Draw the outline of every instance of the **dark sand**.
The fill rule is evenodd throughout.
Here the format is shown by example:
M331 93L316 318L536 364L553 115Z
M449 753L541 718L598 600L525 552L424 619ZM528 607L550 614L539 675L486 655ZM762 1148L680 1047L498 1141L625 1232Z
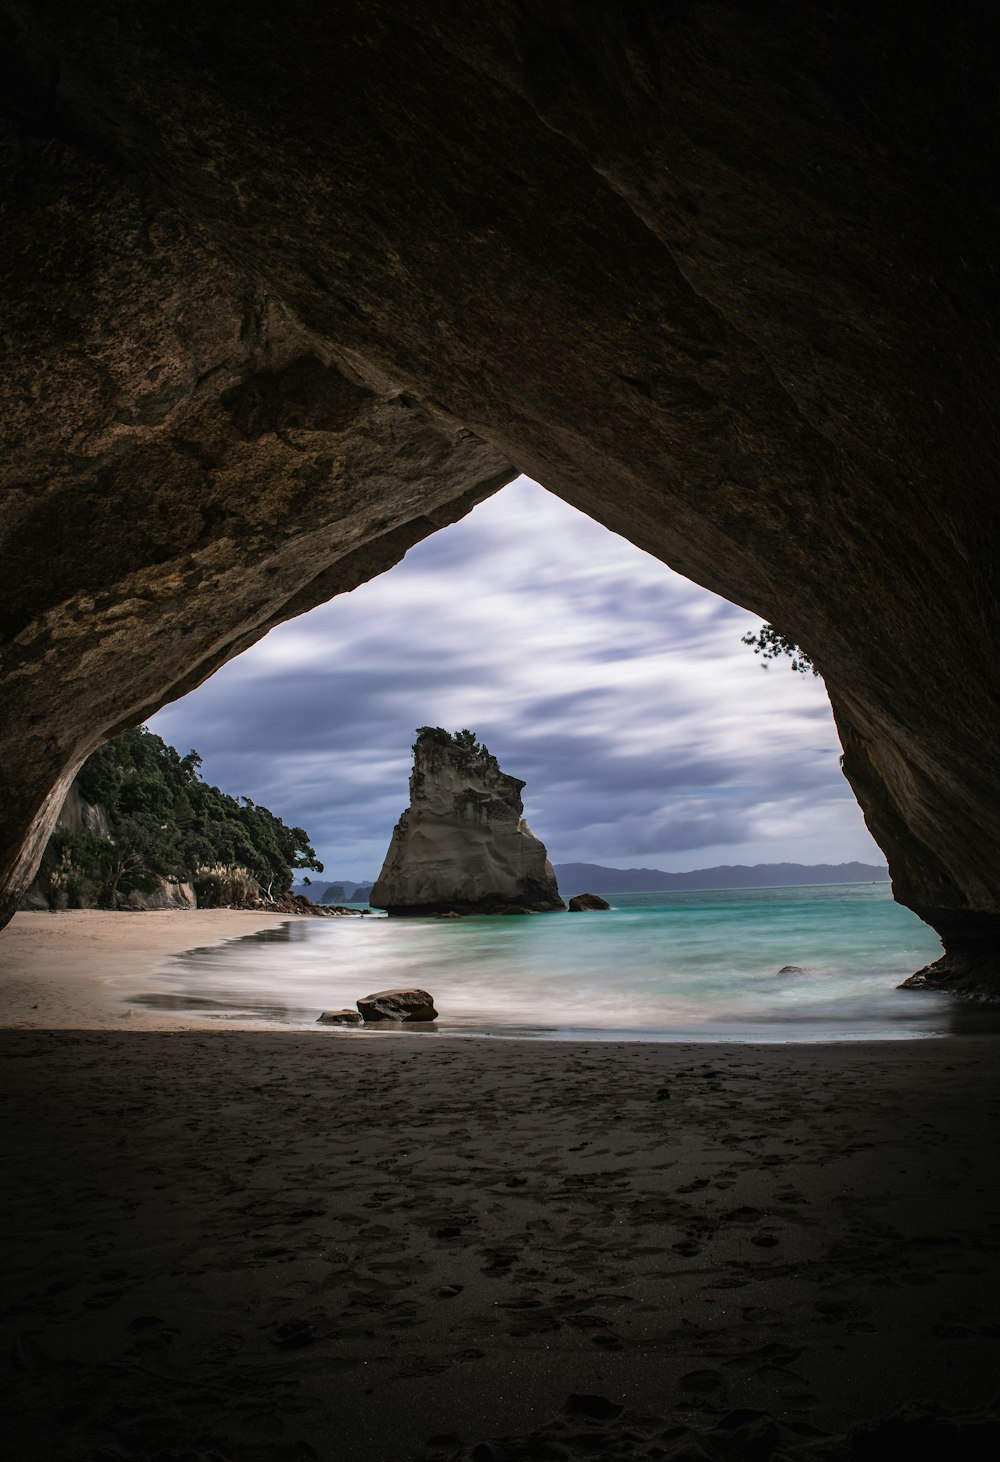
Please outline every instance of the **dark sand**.
M281 1462L285 1459L410 1459L847 1457L996 1456L996 1422L981 1415L1000 1390L1000 1205L995 1148L1000 1101L997 1041L982 1037L839 1046L596 1045L316 1034L2 1031L6 1213L11 1228L1 1338L17 1386L2 1418L14 1435L7 1457L65 1462ZM917 1403L933 1409L835 1445L823 1439ZM977 1416L959 1436L931 1419L938 1405Z

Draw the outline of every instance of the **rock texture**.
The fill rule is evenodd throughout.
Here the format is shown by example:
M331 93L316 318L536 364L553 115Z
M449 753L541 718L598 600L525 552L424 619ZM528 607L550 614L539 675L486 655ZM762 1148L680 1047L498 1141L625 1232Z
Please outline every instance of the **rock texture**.
M432 997L427 991L415 989L394 989L378 992L358 1000L357 1004L361 1019L366 1023L394 1022L409 1023L420 1023L434 1021L438 1014L434 1006Z
M338 1009L339 1010L324 1011L317 1018L317 1023L341 1026L357 1026L363 1024L363 1017L359 1011L348 1008Z
M991 6L837 7L559 3L489 0L482 5L376 0L227 7L12 2L4 7L4 368L0 747L0 876L8 910L26 885L76 765L98 742L191 687L277 622L369 577L521 469L673 567L774 622L810 653L831 691L849 777L891 868L896 895L941 931L955 969L1000 969L1000 793L997 569L996 149L995 24Z
M410 805L396 825L382 870L371 892L370 903L395 915L429 915L445 913L512 913L564 908L546 849L524 821L521 791L526 783L501 771L496 761L484 748L467 748L448 739L446 733L425 732L417 737L410 783Z
M599 895L591 893L585 893L570 897L568 904L568 912L581 912L610 910L612 906L609 902Z
M124 897L119 899L119 907L135 911L144 911L170 909L194 909L198 907L194 885L190 882L172 880L164 878L157 880L156 889L145 893L134 890Z
M88 802L81 794L75 782L69 789L56 819L56 826L70 833L84 833L107 840L111 840L112 834L106 808L99 803Z
M109 841L113 840L107 810L101 803L89 803L80 793L75 781L70 786L55 821L54 828L77 834L83 833ZM145 892L133 890L126 895L118 895L118 907L135 911L174 909L192 909L198 906L193 883L164 877L157 880L155 887ZM47 892L39 874L21 897L18 907L28 910L46 910L52 907L51 888Z

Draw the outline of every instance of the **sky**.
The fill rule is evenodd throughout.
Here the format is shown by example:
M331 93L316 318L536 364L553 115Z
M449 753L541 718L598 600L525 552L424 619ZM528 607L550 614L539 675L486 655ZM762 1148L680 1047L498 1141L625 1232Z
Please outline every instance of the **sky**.
M386 574L277 629L193 692L153 716L148 726L181 751L197 748L206 780L265 805L288 823L306 828L330 878L371 879L380 869L395 822L405 807L415 727L472 728L509 773L525 780L525 816L553 860L680 871L725 863L883 861L838 766L841 751L822 681L777 664L767 670L740 638L760 620L697 586L522 476L459 522L419 544Z

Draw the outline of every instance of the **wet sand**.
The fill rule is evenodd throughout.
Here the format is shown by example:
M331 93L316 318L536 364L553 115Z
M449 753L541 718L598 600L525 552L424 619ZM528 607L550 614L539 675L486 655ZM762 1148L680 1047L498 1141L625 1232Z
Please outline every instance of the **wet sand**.
M146 977L172 955L279 926L295 917L287 914L257 914L240 910L173 910L138 912L112 912L94 909L59 912L19 912L0 934L0 1029L118 1029L127 1020L130 1029L157 1030L200 1029L211 1023L188 1011L181 1014L124 1003L127 997L158 988ZM270 1022L248 1020L230 1023L242 1029L268 1028Z
M996 1040L984 1037L829 1046L643 1045L467 1040L402 1035L393 1040L221 1029L161 1032L118 1028L0 1031L7 1254L0 1346L15 1382L5 1412L11 1458L58 1462L281 1462L311 1458L353 1462L510 1462L524 1458L644 1457L736 1459L994 1455L1000 1328L1000 1193L994 1152L1000 1107Z

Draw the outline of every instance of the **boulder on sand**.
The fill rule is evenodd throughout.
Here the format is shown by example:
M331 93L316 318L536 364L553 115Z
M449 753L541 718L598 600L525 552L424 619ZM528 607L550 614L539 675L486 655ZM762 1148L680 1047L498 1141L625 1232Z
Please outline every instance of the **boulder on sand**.
M392 1021L406 1023L434 1021L437 1017L432 998L428 992L418 989L405 989L401 988L377 992L357 1001L358 1009L365 1023Z
M345 1008L339 1010L323 1011L317 1019L317 1023L332 1025L362 1025L362 1015L356 1010Z
M609 902L600 896L592 893L585 893L571 897L568 903L568 910L572 912L608 910L612 907Z

